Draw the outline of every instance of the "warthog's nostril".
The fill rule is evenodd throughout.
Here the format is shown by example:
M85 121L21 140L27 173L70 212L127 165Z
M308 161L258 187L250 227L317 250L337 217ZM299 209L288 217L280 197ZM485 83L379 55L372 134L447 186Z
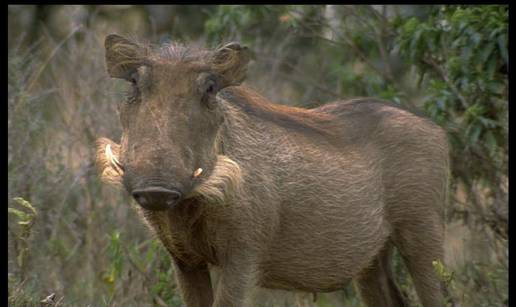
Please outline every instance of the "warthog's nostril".
M180 193L176 192L174 192L169 195L167 201L166 199L166 204L169 206L173 206L179 199L181 197Z
M151 210L165 210L173 207L180 199L182 195L179 191L158 187L148 187L150 188L139 189L132 192L133 197L143 208Z
M137 203L141 204L140 205L145 207L147 203L146 198L143 196L139 194L141 193L133 193L133 196Z

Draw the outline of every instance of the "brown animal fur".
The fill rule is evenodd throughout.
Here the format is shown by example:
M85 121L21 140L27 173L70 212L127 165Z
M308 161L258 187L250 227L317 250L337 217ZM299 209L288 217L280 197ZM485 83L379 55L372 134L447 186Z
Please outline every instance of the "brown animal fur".
M102 176L110 181L122 182L128 191L149 184L174 184L185 192L181 203L165 211L141 210L143 216L174 258L176 276L186 306L243 306L250 301L254 287L321 292L339 290L353 279L364 302L369 306L400 306L405 303L394 282L390 266L391 251L395 247L400 251L414 281L419 298L425 307L444 306L441 284L432 266L432 260L443 260L443 209L446 201L448 173L448 146L445 132L430 121L394 106L374 99L360 99L336 102L311 110L275 105L249 89L239 86L248 58L241 53L246 49L233 44L213 52L190 51L177 45L166 47L175 50L153 52L112 34L106 40L106 56L111 76L125 78L136 71L140 76L138 103L123 105L121 119L124 132L120 146L113 151L124 166L123 174L114 171L103 150L109 140L101 139L98 143L98 161ZM197 93L198 88L205 88L200 74L208 71L223 77L216 95ZM218 268L220 279L213 292L209 272ZM128 63L127 55L133 55L137 67L125 66L126 72L112 69ZM124 52L117 63L118 51L111 47L117 44L137 49ZM197 178L191 174L200 166L204 169ZM205 109L199 101L209 101Z

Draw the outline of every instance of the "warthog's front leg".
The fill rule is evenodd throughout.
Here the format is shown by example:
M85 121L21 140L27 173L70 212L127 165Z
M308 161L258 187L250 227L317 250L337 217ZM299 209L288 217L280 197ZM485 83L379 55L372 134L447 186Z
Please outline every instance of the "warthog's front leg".
M257 275L256 262L248 257L235 257L223 266L221 272L216 290L214 307L238 307L249 306L252 296L252 292L256 285L256 279Z
M213 294L209 272L208 267L205 265L194 268L183 265L180 261L175 261L175 267L176 279L179 285L181 291L181 295L186 306L189 307L211 307L213 302Z

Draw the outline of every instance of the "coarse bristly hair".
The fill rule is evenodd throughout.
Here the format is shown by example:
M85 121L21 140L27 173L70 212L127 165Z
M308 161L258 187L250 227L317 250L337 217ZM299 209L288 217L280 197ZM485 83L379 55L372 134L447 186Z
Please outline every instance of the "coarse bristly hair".
M152 51L151 56L165 60L179 60L185 62L204 59L209 52L209 51L193 46L187 46L181 43L177 42L168 42L170 43L165 43L157 47L153 48L153 53Z
M189 62L195 63L203 67L209 67L218 73L223 76L228 85L242 82L245 78L246 72L246 64L250 61L251 55L248 49L237 44L231 43L223 46L219 46L212 50L204 49L199 46L187 46L181 43L175 42L166 43L158 46L134 43L125 41L118 41L109 46L112 51L111 54L116 54L118 58L118 67L112 67L111 70L122 70L132 66L136 66L156 62L170 61Z
M210 176L198 186L190 193L190 197L198 197L210 203L219 203L219 204L228 202L233 196L239 192L243 178L241 169L237 162L224 155L217 155L217 158L215 166Z

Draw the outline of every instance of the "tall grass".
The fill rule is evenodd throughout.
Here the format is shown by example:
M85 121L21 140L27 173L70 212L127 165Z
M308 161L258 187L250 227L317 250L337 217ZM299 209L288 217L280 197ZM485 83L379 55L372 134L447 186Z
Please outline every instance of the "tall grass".
M97 177L94 161L94 141L97 135L106 135L117 139L120 135L116 105L119 84L108 82L103 62L102 35L83 28L73 30L63 40L56 42L47 37L29 47L13 46L9 49L8 108L8 196L10 212L8 227L9 245L9 301L12 306L40 306L40 301L54 294L52 304L78 305L141 306L157 304L166 305L177 301L169 259L162 248L138 219L124 194L101 185ZM30 204L37 214L30 215L31 210L21 204Z

